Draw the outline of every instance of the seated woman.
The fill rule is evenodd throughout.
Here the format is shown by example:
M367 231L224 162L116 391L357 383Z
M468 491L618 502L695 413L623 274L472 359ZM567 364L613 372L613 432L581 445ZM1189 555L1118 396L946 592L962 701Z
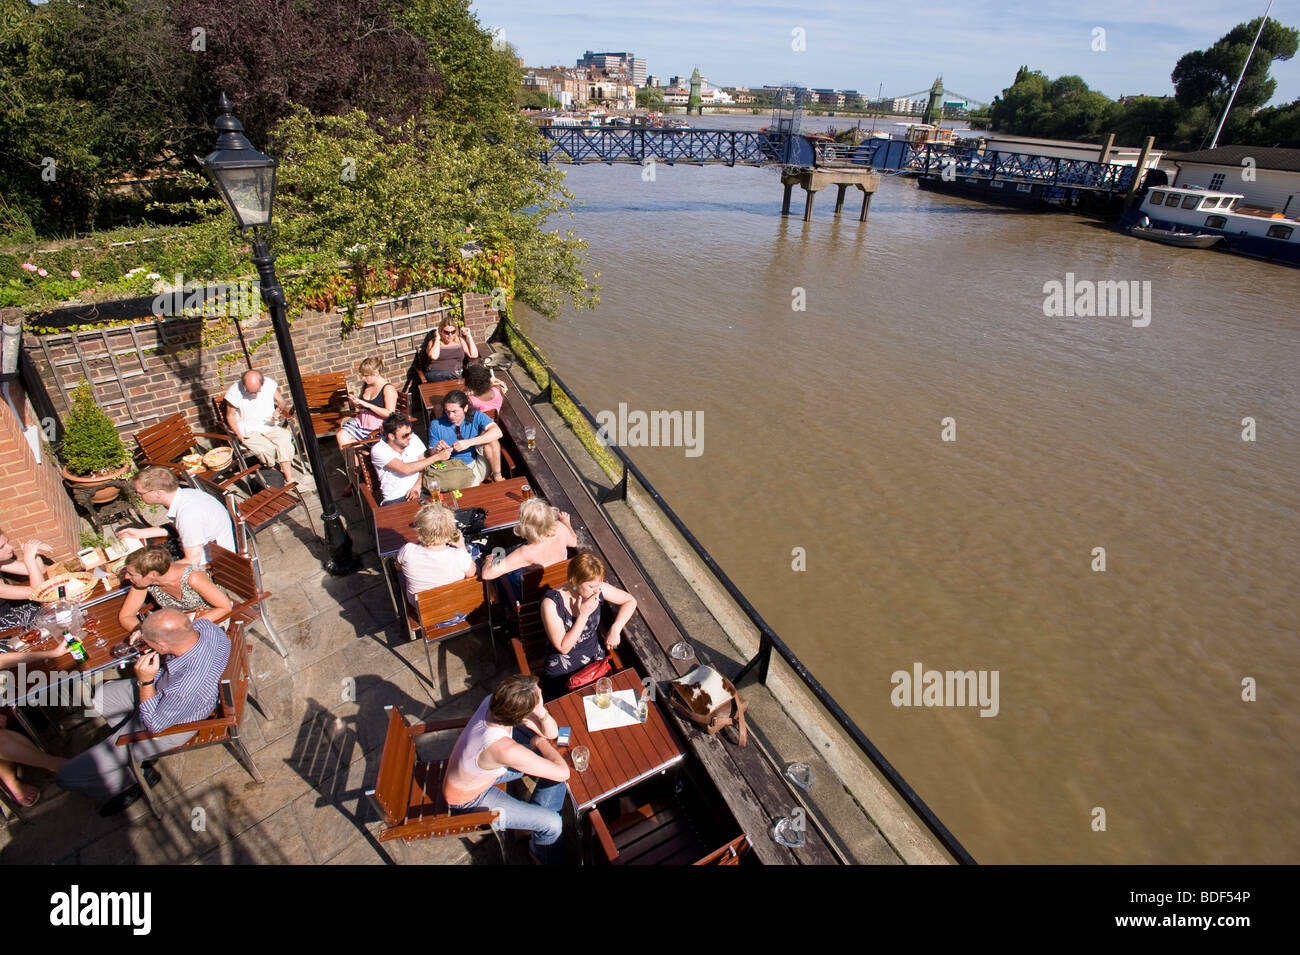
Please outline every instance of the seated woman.
M457 325L455 319L447 317L442 320L437 333L428 340L425 346L422 372L427 382L445 381L460 378L463 372L466 358L478 358L477 348L467 327Z
M524 571L534 567L545 567L565 559L568 555L568 549L578 547L578 541L567 513L559 511L538 497L522 502L519 512L519 523L513 531L526 542L503 557L485 561L480 577L486 581L502 578L502 588L507 599L513 603L520 596Z
M471 405L476 409L486 414L498 413L503 405L505 386L496 382L488 368L479 364L470 364L464 372L465 389Z
M537 861L550 864L563 862L561 810L565 800L569 766L551 743L558 735L558 724L545 708L535 676L518 674L507 677L478 707L455 744L443 778L443 794L452 814L499 809L501 828L531 831L530 851ZM539 782L530 801L525 803L494 788L497 784L519 778L525 774L536 777Z
M31 600L32 594L46 582L41 556L52 557L52 549L41 541L33 539L21 544L21 557L4 532L0 530L0 631L18 627L26 627L39 608L38 604Z
M160 609L174 609L196 614L197 618L218 621L232 608L232 601L211 579L204 571L193 565L174 563L167 551L159 547L147 547L136 551L127 557L122 573L123 580L132 586L125 599L119 614L119 624L129 633L137 629L140 623L139 612L146 596L150 596Z
M347 399L356 411L356 415L344 421L337 435L339 447L345 447L365 439L382 427L383 420L395 411L398 398L398 389L383 375L384 363L381 356L371 356L361 361L357 371L363 382L360 394L348 393Z
M420 507L414 522L419 542L405 544L398 552L396 559L406 582L407 598L413 609L418 603L418 593L475 576L475 562L458 528L453 511L441 503L435 502Z
M0 716L0 780L17 804L23 807L29 807L35 804L40 796L40 790L34 785L21 783L16 776L16 764L38 767L56 773L66 760L46 753L36 746L25 736L5 728L7 716ZM0 669L8 668L19 664L58 658L66 654L66 649L61 646L50 650L0 653Z
M592 551L583 549L570 561L567 583L561 588L548 590L542 599L542 622L552 649L545 663L546 697L550 699L568 692L569 677L586 666L605 657L605 649L615 649L621 641L621 631L636 609L637 603L632 595L604 582L606 568L600 557ZM601 601L607 601L619 608L602 649L599 633Z

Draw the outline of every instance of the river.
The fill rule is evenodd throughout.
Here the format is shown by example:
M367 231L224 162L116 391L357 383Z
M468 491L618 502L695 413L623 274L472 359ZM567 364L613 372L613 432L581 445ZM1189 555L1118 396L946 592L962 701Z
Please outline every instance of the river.
M518 307L518 319L591 409L675 409L703 415L701 454L679 448L630 448L638 463L737 584L981 863L1300 863L1300 708L1298 698L1300 423L1300 271L1207 251L1178 250L1133 239L1083 217L1025 213L924 192L908 179L886 178L863 225L852 197L837 221L833 189L819 194L812 223L780 212L781 189L776 169L657 166L650 182L637 166L570 166L566 184L579 201L574 222L602 286L600 307L545 320ZM895 706L893 673L924 669L997 671L997 708ZM1123 280L1149 290L1149 317L1047 317L1044 283ZM766 117L708 117L695 126L756 129Z

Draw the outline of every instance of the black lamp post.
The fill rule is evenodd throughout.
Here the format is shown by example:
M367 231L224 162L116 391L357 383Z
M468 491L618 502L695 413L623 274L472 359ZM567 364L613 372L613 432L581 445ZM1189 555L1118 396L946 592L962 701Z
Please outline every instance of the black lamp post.
M270 253L268 241L271 230L271 212L274 195L277 161L255 150L243 132L242 124L232 115L232 104L223 92L219 101L220 115L216 122L218 136L215 150L200 162L238 223L241 234L253 242L252 261L259 273L261 295L269 310L322 510L322 520L330 553L326 568L330 574L343 575L355 572L360 563L352 549L352 544L329 488L302 382L285 310L285 297L274 270L275 256Z

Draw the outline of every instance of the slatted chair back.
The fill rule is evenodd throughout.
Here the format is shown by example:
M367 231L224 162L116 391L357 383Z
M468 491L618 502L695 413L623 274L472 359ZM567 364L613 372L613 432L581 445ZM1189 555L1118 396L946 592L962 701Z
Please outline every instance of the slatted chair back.
M209 576L217 586L231 594L236 604L259 603L271 596L270 592L263 592L260 587L251 558L234 553L215 543L208 545L207 552L209 563L207 570Z
M194 433L184 414L179 412L135 433L136 465L143 466L152 463L160 464L173 462L191 451L196 443Z
M244 634L242 621L233 621L227 633L231 641L231 649L219 689L217 708L213 716L219 719L232 720L236 727L242 720L249 687L248 645Z
M371 450L376 442L368 441L354 446L356 472L359 478L359 490L363 503L369 512L367 516L373 523L373 512L382 501L382 496L378 476L371 458Z
M539 675L544 672L545 661L551 649L542 620L541 607L542 598L548 589L560 587L567 579L569 560L563 560L542 568L532 568L525 572L518 602L515 608L518 624L518 635L510 640L519 672Z
M413 639L417 631L423 632L427 645L486 625L488 605L483 582L476 578L467 578L439 587L423 591L418 594L418 607L414 613L407 602L408 629Z
M709 838L679 801L660 797L632 810L607 824L598 809L589 814L594 846L601 861L617 865L737 865L749 846L748 839L743 833L716 849L708 852Z
M346 373L341 371L302 376L302 383L315 434L318 438L336 434L342 420L351 415L350 407L346 399L347 389Z
M743 856L749 851L750 845L747 835L743 834L694 863L694 865L708 865L731 866L739 865Z
M461 720L408 726L396 706L385 706L388 722L375 787L366 793L382 818L383 824L378 839L382 843L400 839L405 842L474 832L492 828L498 811L492 810L452 815L442 795L441 784L447 761L423 762L418 759L414 743L415 737L426 732L464 727L469 721Z

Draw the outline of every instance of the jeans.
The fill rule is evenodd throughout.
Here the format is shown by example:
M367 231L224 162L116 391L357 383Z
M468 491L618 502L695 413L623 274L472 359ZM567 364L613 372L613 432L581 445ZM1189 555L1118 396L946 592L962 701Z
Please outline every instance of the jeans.
M567 793L565 783L551 780L540 780L531 801L527 802L517 799L495 788L496 783L507 782L521 778L523 774L519 771L509 770L480 796L467 804L449 806L453 814L485 809L500 809L498 828L531 831L530 850L539 861L550 864L558 864L564 862L564 847L560 841L563 831L562 811ZM518 727L513 731L516 742L526 745L532 734L528 731Z

